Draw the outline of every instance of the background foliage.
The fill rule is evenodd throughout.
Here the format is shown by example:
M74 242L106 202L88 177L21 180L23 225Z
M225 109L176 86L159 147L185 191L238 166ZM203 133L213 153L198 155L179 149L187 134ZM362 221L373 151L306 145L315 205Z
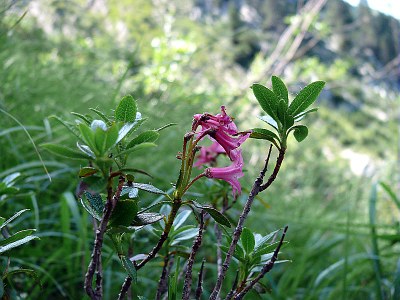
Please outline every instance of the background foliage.
M307 81L324 80L327 84L318 104L320 108L317 114L310 115L307 125L314 130L303 144L289 141L287 158L277 181L266 195L260 196L247 223L261 235L288 224L290 244L283 249L285 258L293 262L277 266L264 282L268 292L261 297L268 299L398 299L400 294L399 227L399 179L398 159L399 21L373 11L362 4L356 9L341 1L263 1L259 0L237 1L125 0L17 1L1 0L0 8L0 108L21 122L38 144L53 140L66 145L73 143L50 115L58 115L73 121L72 111L83 112L89 107L111 109L123 95L132 94L138 101L139 111L152 121L143 125L144 129L155 129L173 121L180 125L162 132L156 149L141 153L140 159L132 159L133 166L145 169L154 176L151 182L167 191L180 166L175 158L183 135L190 127L193 114L205 111L216 112L221 104L225 104L242 128L260 127L246 116L261 114L249 89L253 82L269 83L272 74L283 76L294 96ZM50 183L34 149L22 127L11 117L3 113L0 122L0 179L19 171L21 175L15 184L20 190L11 197L0 199L0 215L6 219L23 208L31 208L11 224L11 231L34 227L39 238L11 251L11 268L30 268L36 271L43 288L29 276L18 274L13 277L13 286L20 298L43 299L81 299L83 295L82 282L90 251L91 221L74 198L78 166L43 152L43 158L52 178ZM248 141L245 148L246 176L241 180L245 190L250 186L267 151L255 141ZM108 263L105 267L106 295L115 295L125 275L116 258L108 248ZM137 288L137 292L145 293L157 285L158 276L150 266ZM322 9L304 13L310 3ZM206 272L215 272L215 265L206 263ZM204 254L208 262L213 262L213 252ZM138 236L144 243L151 237L143 233ZM1 271L8 257L0 256ZM154 201L148 196L143 194L144 201Z

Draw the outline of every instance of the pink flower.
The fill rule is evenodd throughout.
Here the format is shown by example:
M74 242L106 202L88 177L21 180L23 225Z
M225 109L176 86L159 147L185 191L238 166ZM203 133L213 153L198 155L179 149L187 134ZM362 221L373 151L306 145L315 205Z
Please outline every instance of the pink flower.
M200 156L199 154L198 159L194 165L194 166L199 167L204 164L208 164L208 163L212 164L216 162L216 159L219 154L225 153L225 151L223 147L215 141L209 146L207 147L201 147L200 152Z
M243 177L242 166L243 168L243 160L241 150L237 149L230 152L233 159L233 161L231 165L227 167L216 168L207 168L205 171L205 176L209 178L214 178L223 180L229 183L232 187L232 192L234 197L241 193L241 185L237 178Z
M199 134L209 131L208 135L214 139L223 147L229 157L233 162L232 150L236 149L250 136L250 132L244 133L239 133L236 126L231 117L227 115L225 110L225 106L221 106L221 113L214 116L208 113L194 115L194 119L192 129L195 131L200 125L202 129Z

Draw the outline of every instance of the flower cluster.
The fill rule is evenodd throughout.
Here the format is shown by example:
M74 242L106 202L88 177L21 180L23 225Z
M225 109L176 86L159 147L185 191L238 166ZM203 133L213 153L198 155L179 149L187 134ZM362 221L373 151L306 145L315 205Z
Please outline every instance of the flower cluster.
M214 163L217 155L225 152L232 162L230 166L218 168L219 167L211 167L206 169L204 173L206 177L220 179L226 181L232 186L233 194L235 196L241 192L241 186L238 179L243 176L242 167L243 169L243 160L241 151L239 148L244 141L250 136L250 132L238 132L237 128L231 117L226 114L225 107L221 105L221 113L214 115L207 113L194 115L192 130L198 134L200 139L206 135L214 142L210 147L202 147L199 158L195 165L196 166L200 166L207 163ZM201 125L201 129L198 133L196 131Z

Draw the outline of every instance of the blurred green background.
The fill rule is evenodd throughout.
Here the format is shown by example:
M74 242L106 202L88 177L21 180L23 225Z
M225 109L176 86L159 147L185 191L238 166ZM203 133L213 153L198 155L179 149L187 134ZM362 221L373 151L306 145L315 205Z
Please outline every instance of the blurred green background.
M47 117L53 114L73 121L70 111L86 113L90 107L111 111L123 95L130 94L137 99L140 113L150 119L143 128L154 129L171 122L179 124L163 131L156 148L132 160L132 166L145 169L155 177L150 182L167 191L176 179L179 163L176 159L184 133L190 129L193 114L205 112L218 113L220 105L225 105L241 130L263 126L257 118L261 111L249 88L254 81L270 86L271 74L282 77L293 96L310 81L325 80L327 84L317 103L319 110L304 122L310 127L310 135L301 145L291 138L282 171L270 189L259 197L246 224L261 235L289 224L287 239L291 243L283 249L282 258L292 261L276 266L263 282L268 291L260 296L253 294L247 299L400 299L400 255L399 148L400 28L398 19L370 10L364 0L357 8L339 0L280 1L276 0L112 0L24 1L0 0L0 108L22 122L37 144L52 141L73 145L74 141L62 127ZM92 224L87 215L74 198L79 163L63 160L39 149L53 180L49 182L35 150L21 127L3 111L0 118L0 179L16 171L22 172L21 193L0 203L0 215L8 217L21 208L31 209L12 230L20 228L37 228L37 235L41 238L11 252L11 268L27 267L36 270L43 287L24 275L14 277L14 285L20 299L83 299L82 283L91 248ZM239 202L243 203L246 195L265 158L268 145L252 140L244 144L246 176L240 180L245 191ZM105 268L105 298L114 299L125 274L107 246L104 255L110 259ZM156 260L148 269L136 289L143 296L151 296L158 283L160 260ZM203 249L209 263L209 274L215 274L214 248ZM145 243L138 246L145 253L147 237L141 237ZM213 283L206 281L204 298ZM0 258L1 267L7 263L7 256Z

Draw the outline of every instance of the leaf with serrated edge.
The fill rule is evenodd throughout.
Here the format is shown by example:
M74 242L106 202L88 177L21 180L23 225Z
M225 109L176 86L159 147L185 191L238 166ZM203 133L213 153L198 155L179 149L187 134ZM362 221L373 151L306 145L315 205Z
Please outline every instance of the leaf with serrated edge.
M138 183L132 183L132 186L141 190L147 191L148 192L158 194L162 194L164 195L167 194L163 191L157 188L150 184Z
M130 95L126 95L128 96L123 97L117 107L115 111L115 120L117 121L121 121L125 123L130 123L135 121L137 109L136 102L132 96Z
M137 272L135 267L131 261L127 258L124 256L120 256L120 258L122 265L127 272L129 276L136 284L137 281Z
M131 225L134 226L141 226L155 223L163 219L164 217L164 215L157 213L141 213L136 216Z
M299 114L305 110L315 101L322 90L325 84L325 82L321 81L317 81L308 85L300 91L298 95L295 98L290 105L288 110L289 114L290 114L295 117Z

